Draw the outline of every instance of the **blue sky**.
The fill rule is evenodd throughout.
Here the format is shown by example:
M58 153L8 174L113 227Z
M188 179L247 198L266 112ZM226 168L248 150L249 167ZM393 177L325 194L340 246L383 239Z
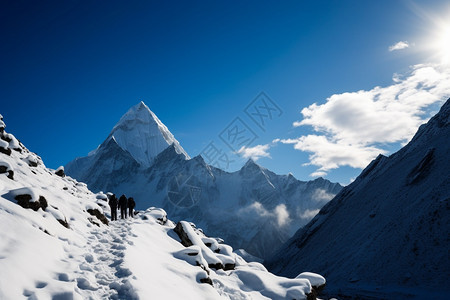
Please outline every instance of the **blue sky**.
M251 155L262 165L280 174L293 173L298 179L307 180L320 176L345 184L358 175L364 165L380 152L387 154L394 152L411 137L420 123L429 118L450 95L450 87L443 83L448 77L448 66L444 60L447 41L444 36L450 11L446 1L269 1L230 2L226 1L173 1L162 3L146 1L42 1L3 1L0 5L1 44L0 49L0 110L9 131L41 156L49 167L56 168L79 156L84 156L104 140L114 125L129 108L142 100L157 114L192 157L201 153L212 143L234 163L224 167L229 171L238 170ZM260 127L244 112L247 107L258 103L261 91L280 109ZM256 137L242 148L227 147L220 134L234 126L239 121ZM406 89L414 91L405 96Z

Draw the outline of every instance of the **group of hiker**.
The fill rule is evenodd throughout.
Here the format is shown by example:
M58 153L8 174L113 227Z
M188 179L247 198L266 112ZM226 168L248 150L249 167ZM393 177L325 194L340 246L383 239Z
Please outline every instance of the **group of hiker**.
M127 214L128 215L133 218L134 212L134 208L136 204L133 198L133 197L128 198L124 195L120 196L118 200L115 194L109 194L108 196L109 202L108 202L111 209L111 221L113 221L117 220L117 210L120 209L121 213L121 219L123 219L127 218Z

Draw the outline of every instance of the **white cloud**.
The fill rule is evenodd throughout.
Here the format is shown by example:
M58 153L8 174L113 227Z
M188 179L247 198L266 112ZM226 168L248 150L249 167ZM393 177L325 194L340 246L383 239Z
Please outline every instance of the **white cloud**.
M269 211L266 210L263 205L259 202L256 201L250 205L249 206L242 209L243 212L249 212L253 211L254 212L260 216L265 216L270 215Z
M312 199L318 202L327 202L334 198L335 194L329 193L326 190L322 189L316 189L313 194L312 197Z
M371 90L345 93L331 95L323 105L313 104L302 110L303 120L294 122L293 126L312 126L316 134L304 136L294 139L281 140L280 142L287 144L293 144L295 149L312 153L309 157L309 165L314 165L320 168L310 176L323 176L330 170L345 166L357 168L363 168L380 153L387 153L382 147L394 143L405 143L411 139L420 124L424 123L430 116L426 111L431 104L442 104L450 95L450 69L432 65L418 65L413 67L410 73L404 76L394 75L394 83L386 87L375 87Z
M240 209L239 213L248 217L252 218L256 218L255 220L261 221L265 218L271 219L277 223L280 228L290 223L291 219L290 218L289 213L285 204L280 204L275 207L273 211L268 210L259 202L255 201L247 207Z
M408 42L406 41L400 41L396 43L397 44L392 45L389 47L389 51L393 51L405 49L409 47L410 46Z
M317 214L320 210L319 209L313 210L307 209L304 211L297 211L298 216L302 219L307 220L309 220L316 216Z
M274 208L274 213L276 217L277 223L279 227L283 227L284 226L290 222L289 213L287 210L286 205L284 204L280 204Z
M235 153L240 154L245 158L251 158L256 161L257 160L262 157L269 157L270 159L270 155L268 151L271 145L267 144L265 145L257 145L253 147L247 147L243 146Z

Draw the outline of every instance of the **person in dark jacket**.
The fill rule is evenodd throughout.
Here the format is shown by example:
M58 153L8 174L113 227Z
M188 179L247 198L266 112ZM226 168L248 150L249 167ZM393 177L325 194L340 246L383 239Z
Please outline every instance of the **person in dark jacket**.
M127 197L124 195L122 195L119 199L119 207L121 211L121 219L127 218L127 207L128 209Z
M117 220L117 206L118 202L116 197L115 194L113 194L109 196L109 201L108 203L110 207L111 211L111 221L113 221Z
M134 200L133 197L129 197L131 198L128 198L128 202L129 214L130 217L133 217L133 212L135 205L136 205Z

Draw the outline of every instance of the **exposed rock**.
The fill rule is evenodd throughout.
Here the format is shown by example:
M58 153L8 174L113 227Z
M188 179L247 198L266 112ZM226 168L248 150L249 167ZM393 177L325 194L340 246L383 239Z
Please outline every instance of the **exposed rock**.
M69 229L70 227L67 221L68 220L57 219L58 222L65 227Z
M207 278L201 278L200 281L202 283L206 283L211 285L211 286L213 285L212 281L210 277L205 277Z
M107 225L109 224L108 220L105 216L105 215L101 213L98 209L87 209L87 212L92 215L96 217L104 224Z
M181 240L181 243L186 247L192 246L193 244L191 240L189 238L187 234L184 230L182 225L179 221L174 229L175 233L177 233L177 234Z
M38 163L34 161L28 161L28 165L31 167L37 167L38 165Z
M234 270L236 266L236 264L227 264L229 263L225 264L224 268L222 268L226 271L230 270Z
M306 295L306 300L315 300L317 299L317 295L314 291L314 289L312 289L311 293L307 294Z
M414 184L416 183L426 176L431 168L432 165L434 160L434 156L435 148L430 148L427 152L423 158L419 163L418 165L414 167L408 175L407 178L407 184Z
M39 200L38 201L30 202L31 199L32 201L32 196L28 194L21 194L14 197L18 204L24 208L30 208L36 211L40 208L41 208L45 211L48 205L46 200L44 196L39 196Z
M8 143L10 143L12 140L9 134L4 132L0 135L0 138Z
M0 174L8 173L7 177L12 180L14 179L14 171L10 168L9 164L8 164L4 162L0 162Z
M45 197L43 196L39 196L39 201L38 199L41 208L45 211L48 206L48 203Z
M100 223L96 221L98 220L91 217L88 217L88 221L92 224L97 226L100 227Z
M0 146L0 153L6 154L6 155L10 156L12 151L11 150L10 148L5 148Z
M64 171L64 167L60 166L55 172L55 174L61 177L65 177L66 176Z
M214 264L208 264L208 267L211 268L218 270L220 269L224 269L224 267L222 263L216 263Z

